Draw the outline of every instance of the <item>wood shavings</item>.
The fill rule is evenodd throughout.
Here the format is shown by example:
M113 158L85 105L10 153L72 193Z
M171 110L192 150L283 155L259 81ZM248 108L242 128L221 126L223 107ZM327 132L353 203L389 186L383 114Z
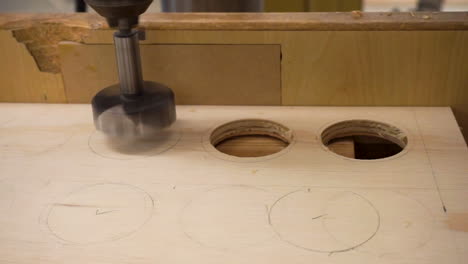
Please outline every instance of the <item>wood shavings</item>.
M352 17L355 19L358 19L363 17L363 13L360 11L356 10L351 12L352 13Z

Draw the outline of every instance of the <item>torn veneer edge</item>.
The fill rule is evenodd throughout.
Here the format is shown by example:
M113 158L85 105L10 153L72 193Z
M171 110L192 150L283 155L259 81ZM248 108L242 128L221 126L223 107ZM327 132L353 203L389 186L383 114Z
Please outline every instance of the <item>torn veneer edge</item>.
M87 15L75 14L70 15L60 14L45 14L43 15L19 14L0 15L0 29L10 30L13 36L19 43L23 43L34 59L38 67L41 72L56 73L61 73L61 67L59 55L58 44L63 41L70 41L82 43L89 34L91 30L104 27L105 21L98 19L95 15L85 14Z

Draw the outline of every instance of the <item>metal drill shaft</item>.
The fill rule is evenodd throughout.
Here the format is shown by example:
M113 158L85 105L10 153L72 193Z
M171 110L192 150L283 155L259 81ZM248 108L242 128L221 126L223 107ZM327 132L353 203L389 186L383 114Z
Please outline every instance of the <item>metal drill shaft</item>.
M122 95L139 95L142 93L143 85L143 81L139 45L138 31L125 32L119 31L114 34L114 40L120 85L120 90Z

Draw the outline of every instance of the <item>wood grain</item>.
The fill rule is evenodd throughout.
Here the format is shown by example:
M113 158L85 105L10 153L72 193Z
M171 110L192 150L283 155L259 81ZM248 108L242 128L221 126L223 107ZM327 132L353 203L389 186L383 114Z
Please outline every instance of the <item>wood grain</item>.
M177 108L179 119L167 133L175 135L141 146L128 144L126 150L118 149L95 132L89 105L19 104L0 104L0 168L0 221L2 228L0 239L0 263L130 263L184 263L196 259L195 263L240 263L247 260L262 263L306 262L317 263L456 263L467 254L468 233L453 226L467 214L468 151L449 108L321 107L267 107L181 106ZM365 118L395 125L408 135L408 145L405 152L388 159L369 161L352 160L335 155L320 143L320 134L328 126L339 121ZM218 152L207 139L216 127L238 119L258 119L271 120L282 124L294 131L294 142L277 155L254 158L233 157Z

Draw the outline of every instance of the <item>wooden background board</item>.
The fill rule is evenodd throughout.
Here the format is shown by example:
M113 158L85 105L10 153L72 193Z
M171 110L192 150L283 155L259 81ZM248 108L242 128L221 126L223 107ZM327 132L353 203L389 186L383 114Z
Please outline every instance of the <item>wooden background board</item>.
M281 47L281 76L266 76L266 78L281 78L281 105L402 106L451 106L461 127L468 127L468 96L466 88L468 84L468 37L467 28L468 12L454 13L366 13L358 17L351 13L245 14L148 14L142 17L142 25L146 30L147 39L143 45L232 45L276 45ZM114 60L109 46L112 42L112 31L108 30L103 19L93 15L0 15L1 45L4 51L2 63L0 100L10 102L86 102L99 84L107 84L116 79L114 67L99 67L100 74L85 79L75 75L85 64L114 65ZM179 94L183 91L185 97L179 102L190 104L238 104L242 96L218 97L194 97L193 94L210 94L215 84L196 86L192 89L175 79L166 79ZM71 43L59 44L60 41L74 41L84 44L77 49L100 49L92 52L107 55L98 60L83 50L76 65L60 59L60 48ZM250 92L249 99L240 104L262 104L273 101L268 94L276 99L278 86L264 83ZM145 71L153 76L155 67L159 60L155 59L145 65ZM220 60L230 55L219 52ZM276 67L277 61L273 60L271 67ZM175 76L165 74L162 79ZM70 99L64 91L70 92Z
M190 262L207 263L372 263L463 263L468 256L467 200L468 194L468 151L449 108L279 107L178 106L178 120L164 139L148 148L136 145L124 147L125 141L120 141L119 151L93 129L89 105L0 104L0 175L0 262L5 263L185 263ZM335 122L352 119L369 119L396 125L408 135L408 146L402 154L383 160L361 161L340 157L326 149L319 141L321 131ZM227 122L247 118L259 118L278 122L294 130L294 141L287 149L273 156L250 159L235 158L216 151L208 142L211 130Z
M281 105L281 67L280 55L281 51L279 45L187 45L142 45L141 49L143 73L145 80L163 83L174 90L177 104L260 105ZM96 93L105 87L118 83L117 68L115 61L115 53L113 45L84 45L73 43L62 43L60 47L62 70L68 103L88 103Z
M462 127L468 126L468 68L468 31L376 31L364 32L342 31L311 31L289 32L280 31L264 32L229 31L147 31L145 45L178 43L179 44L247 44L252 43L281 45L282 60L281 65L282 105L340 105L344 106L361 105L384 106L451 106ZM89 44L98 44L111 43L111 32L100 31L101 34L91 34L87 40ZM114 68L107 68L102 74L105 78L114 75ZM64 75L71 75L64 68ZM194 101L184 101L188 103L199 103ZM263 94L259 93L256 97L261 98ZM80 100L69 102L84 102ZM93 59L85 63L92 63ZM102 51L107 48L101 47Z
M245 44L252 43L281 45L282 59L281 64L282 86L282 104L288 105L449 105L461 98L466 98L465 88L468 83L468 76L464 73L468 72L468 31L384 31L359 32L349 31L330 32L326 31L311 31L289 32L280 31L268 32L222 31L147 31L143 45L176 43L183 44ZM87 44L103 44L112 43L111 31L101 31L87 37Z

